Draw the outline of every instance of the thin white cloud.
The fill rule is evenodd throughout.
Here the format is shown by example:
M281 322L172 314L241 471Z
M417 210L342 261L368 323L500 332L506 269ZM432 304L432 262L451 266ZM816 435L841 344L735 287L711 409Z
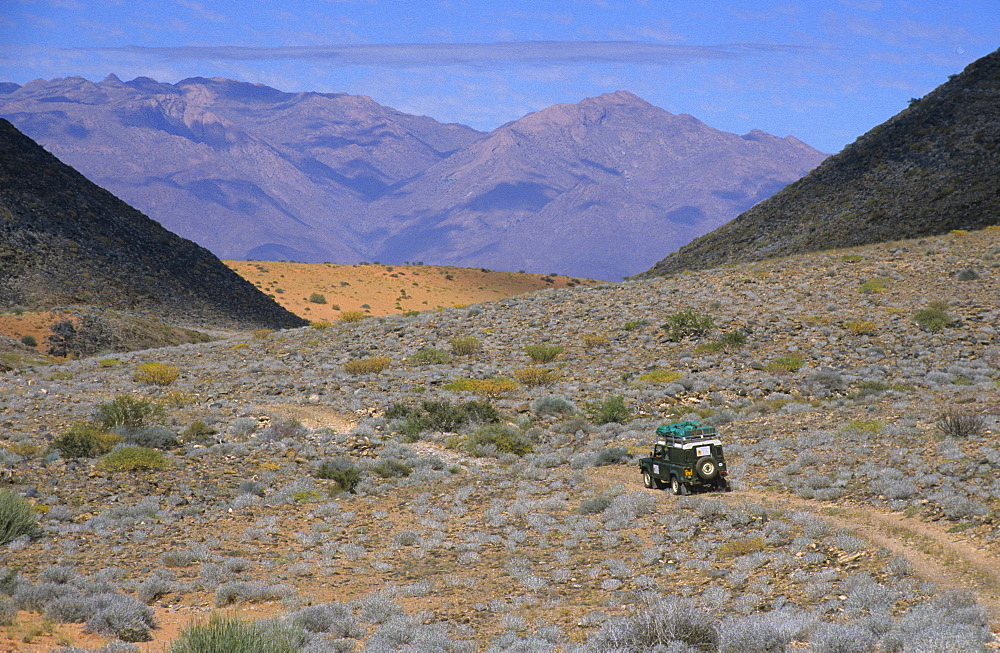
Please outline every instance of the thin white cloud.
M197 16L202 19L218 23L226 23L230 20L226 15L206 7L200 2L193 0L177 0L178 4L190 10Z
M497 43L374 44L327 46L248 47L244 46L186 46L164 47L128 46L117 48L87 48L105 52L122 52L171 60L258 61L303 60L318 60L345 65L383 67L420 67L503 63L538 64L629 63L633 64L666 65L704 60L739 59L757 55L799 53L814 49L808 46L796 45L740 43L705 46L670 45L631 41L522 41Z

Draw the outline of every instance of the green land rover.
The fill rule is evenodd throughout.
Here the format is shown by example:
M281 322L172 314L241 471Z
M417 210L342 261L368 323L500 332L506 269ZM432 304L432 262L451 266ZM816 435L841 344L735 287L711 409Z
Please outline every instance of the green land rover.
M731 489L726 477L728 472L721 442L714 427L701 425L698 421L687 421L657 427L656 433L658 437L650 456L640 459L639 463L645 486L649 488L665 488L668 484L675 495L688 494L695 489L710 489L727 491Z

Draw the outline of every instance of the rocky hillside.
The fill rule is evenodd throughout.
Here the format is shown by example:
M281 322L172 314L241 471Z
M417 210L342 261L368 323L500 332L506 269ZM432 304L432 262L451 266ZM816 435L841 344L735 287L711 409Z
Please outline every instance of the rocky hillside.
M660 275L742 261L758 260L789 254L944 233L953 229L974 229L1000 222L1000 50L969 65L966 69L882 125L879 125L796 183L657 263L647 274Z
M39 526L0 540L0 649L24 650L27 633L39 651L67 645L93 650L118 637L159 652L214 609L258 626L248 637L282 639L290 651L519 651L601 653L608 651L987 651L1000 627L1000 444L1000 227L612 285L555 289L478 305L356 321L52 365L0 376L0 470L15 498L34 505ZM657 425L691 418L716 426L724 443L733 491L682 495L644 487L636 460L649 450Z
M720 225L815 167L825 156L793 138L777 138L757 131L741 136L714 130L688 115L672 115L625 91L551 107L484 134L460 125L447 125L378 105L369 98L343 94L285 93L268 87L222 79L192 78L171 85L142 77L125 83L112 76L96 84L81 78L56 79L0 89L0 114L62 159L175 232L201 244L223 258L348 263L371 261L399 264L408 261L616 280L646 269L663 254Z
M6 121L0 119L0 305L37 309L72 304L80 304L133 311L173 320L229 324L238 323L274 327L299 327L304 321L286 311L224 265L207 250L173 234L54 157Z

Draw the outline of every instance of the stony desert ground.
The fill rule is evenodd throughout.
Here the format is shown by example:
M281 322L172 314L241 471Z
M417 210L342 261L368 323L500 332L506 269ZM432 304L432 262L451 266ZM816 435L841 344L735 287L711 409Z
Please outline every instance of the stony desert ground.
M261 642L282 633L303 651L649 651L963 651L996 648L992 633L1000 627L1000 446L1000 306L1000 228L687 273L666 279L552 289L474 305L326 323L291 331L246 333L214 342L74 360L0 375L0 462L10 474L5 487L33 504L40 530L0 548L1 650L178 650L186 625L216 612L257 620ZM725 441L733 492L678 495L643 487L637 467L657 425L684 419L715 425Z

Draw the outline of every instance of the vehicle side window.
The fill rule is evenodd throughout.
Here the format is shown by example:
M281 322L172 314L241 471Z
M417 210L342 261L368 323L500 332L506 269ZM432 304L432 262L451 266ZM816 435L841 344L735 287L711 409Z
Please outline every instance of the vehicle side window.
M656 445L654 448L654 456L659 458L665 456L665 447L661 445Z

